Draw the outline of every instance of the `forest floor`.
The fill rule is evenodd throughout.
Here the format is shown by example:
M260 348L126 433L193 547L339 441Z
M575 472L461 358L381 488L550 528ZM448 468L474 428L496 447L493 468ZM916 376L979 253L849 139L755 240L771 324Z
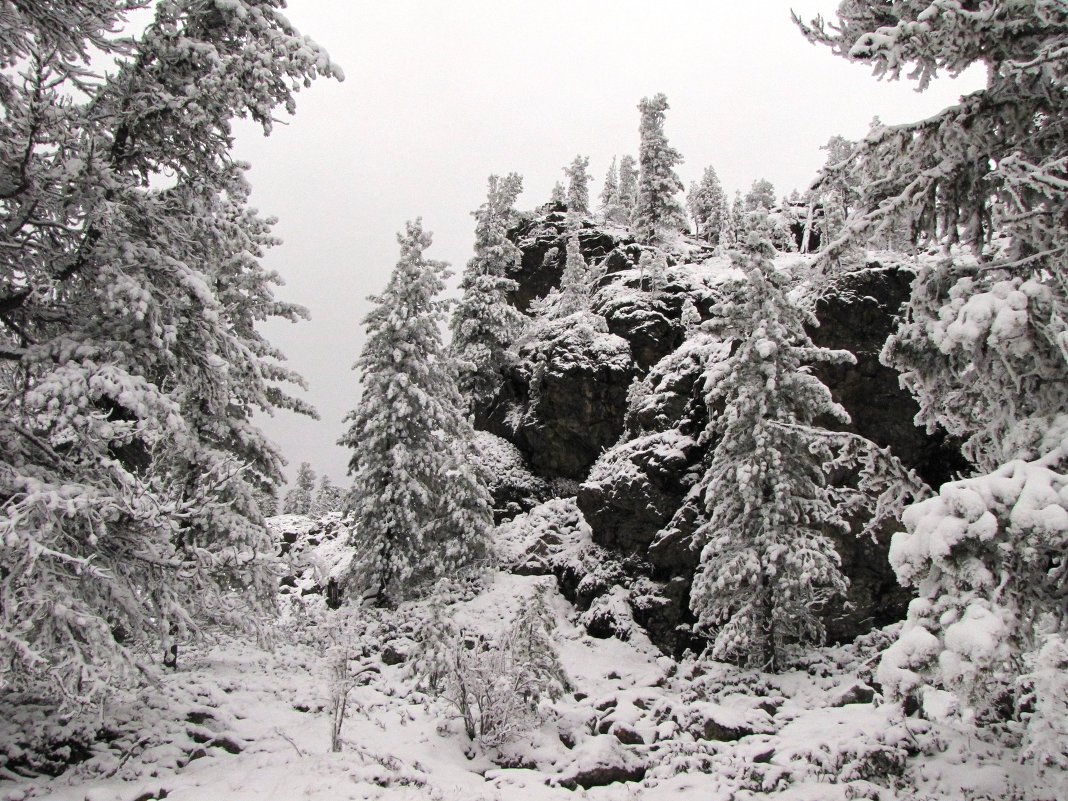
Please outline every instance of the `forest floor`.
M381 642L372 643L370 682L350 689L340 753L331 752L331 650L299 636L280 637L271 648L238 639L221 639L183 652L179 668L148 688L114 696L100 714L107 733L60 776L23 778L8 769L0 780L0 799L68 801L288 801L292 799L433 799L437 801L546 801L565 798L730 801L771 797L792 801L954 799L1067 798L1063 775L1038 776L1001 745L967 738L928 721L904 717L894 705L882 704L870 681L883 631L851 646L821 649L794 670L773 675L665 658L638 632L626 640L590 638L580 626L574 608L557 593L552 578L498 574L483 593L449 606L455 619L502 621L541 591L556 622L554 644L571 685L568 694L545 706L540 727L496 750L473 745L447 705L417 689L411 662L402 654L382 660ZM30 743L41 718L29 706L0 726L0 736ZM83 721L51 718L52 738L67 725L73 734Z

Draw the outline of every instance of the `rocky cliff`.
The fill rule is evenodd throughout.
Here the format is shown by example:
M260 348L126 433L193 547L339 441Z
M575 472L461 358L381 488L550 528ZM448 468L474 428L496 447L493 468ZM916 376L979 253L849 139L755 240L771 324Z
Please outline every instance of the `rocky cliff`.
M624 228L599 227L586 220L576 230L585 259L604 268L593 310L604 317L608 331L582 337L559 332L547 341L522 344L495 401L475 411L477 426L515 445L535 475L563 495L574 495L594 545L627 566L616 584L642 586L640 595L631 592L631 611L668 653L697 645L689 633L688 588L699 556L690 546L686 514L678 515L669 531L664 528L680 508L707 452L695 439L708 420L698 380L708 359L722 358L726 345L701 332L687 336L681 312L689 300L705 320L711 315L717 288L734 276L728 260L714 255L701 243L681 240L670 255L667 283L652 290L638 266L642 249ZM895 372L879 363L878 354L907 295L913 275L906 266L884 258L847 278L816 306L820 326L810 331L816 344L853 351L857 364L821 368L819 375L853 419L848 428L889 449L929 483L938 484L965 465L953 443L914 427L915 402L899 385ZM908 599L895 580L886 558L890 531L873 540L839 536L837 546L851 586L848 602L825 610L829 636L841 641L901 616ZM564 214L553 212L524 219L510 235L524 254L513 277L519 283L511 301L524 312L559 283L567 238L575 231ZM562 586L577 585L575 564L552 561ZM576 597L581 606L590 607L595 599Z

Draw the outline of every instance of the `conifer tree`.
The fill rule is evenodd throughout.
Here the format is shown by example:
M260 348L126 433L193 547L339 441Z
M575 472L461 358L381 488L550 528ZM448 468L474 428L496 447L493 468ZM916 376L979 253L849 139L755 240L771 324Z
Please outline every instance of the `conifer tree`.
M626 210L621 196L616 158L614 157L605 178L601 196L601 211L606 222L612 223L625 224L629 221L629 214Z
M626 221L631 223L637 203L638 191L638 172L635 159L629 155L624 155L621 159L619 169L619 194L620 204L626 216Z
M846 422L849 418L824 385L805 368L814 362L837 363L854 361L850 353L815 347L805 331L806 315L788 299L783 279L772 267L766 220L751 233L744 253L736 254L735 265L746 273L745 286L715 316L722 335L738 342L729 359L709 365L714 375L706 376L706 402L712 414L702 440L714 445L709 463L695 490L704 507L694 539L703 545L690 603L700 627L713 634L712 657L777 669L789 645L820 642L825 634L817 610L830 597L843 594L848 584L839 567L839 558L825 530L829 527L847 529L824 471L832 457L822 432L812 422L824 415Z
M324 474L321 478L312 509L312 515L321 516L333 512L341 511L344 501L345 494L342 489L334 485L329 476Z
M579 240L577 234L571 236L567 241L565 266L561 276L559 287L552 290L545 298L538 302L536 312L540 318L550 320L558 320L571 315L591 312L593 297L602 274L588 264L582 254Z
M302 462L299 467L296 479L293 487L285 497L283 510L285 514L308 515L312 514L314 505L316 473L308 462Z
M617 160L614 156L605 177L600 198L602 212L607 216L609 208L614 205L618 205L619 199L619 186L618 177Z
M554 206L567 206L567 193L563 184L559 181L554 184L550 199L550 204Z
M729 218L725 233L725 243L732 247L741 246L746 241L748 229L743 201L740 190L736 190L734 198L730 208Z
M687 205L695 224L695 235L713 245L720 245L722 233L728 222L727 218L729 210L726 198L714 168L710 166L705 169L701 182L692 184L687 197Z
M152 18L133 40L122 36L134 4L118 0L5 4L0 47L3 122L0 127L0 444L0 655L7 685L83 700L143 674L142 645L169 646L208 619L248 624L268 607L274 583L267 561L272 550L257 500L281 483L281 456L251 420L256 410L311 410L285 393L284 382L300 382L255 327L270 316L297 319L303 311L273 298L274 276L258 260L274 242L268 222L249 210L244 168L230 153L232 119L248 117L270 132L278 106L293 112L295 91L318 75L341 75L323 50L297 32L281 13L281 0L234 0L225 4L167 0L152 4ZM90 54L110 66L106 73L89 67Z
M667 233L681 231L685 224L685 214L676 196L685 187L674 169L683 159L677 150L669 146L663 129L665 112L669 108L666 96L660 93L651 98L643 98L638 107L641 112L638 191L632 221L637 239L646 244L661 243Z
M746 212L751 212L760 209L769 211L775 206L775 192L773 184L769 181L765 179L759 179L754 181L744 199L744 203L743 207Z
M502 382L502 370L508 362L508 354L524 324L525 318L508 300L508 294L519 286L509 275L519 263L522 254L506 234L515 217L514 203L522 189L522 178L514 173L502 178L490 175L486 202L473 214L476 220L474 255L467 265L461 283L462 297L451 318L452 339L451 348L458 368L457 383L469 408L478 408L492 400Z
M589 204L589 175L587 171L590 158L577 155L573 161L564 171L568 179L567 194L567 203L569 212L578 215L588 215L590 211Z
M977 475L942 486L938 497L921 502L905 513L906 532L894 538L890 556L900 579L920 589L898 642L886 653L880 672L892 696L923 696L930 687L955 691L963 718L982 719L993 703L1019 692L1029 681L1021 674L1045 641L1068 633L1068 417L1068 360L1064 357L1068 335L1068 186L1064 172L1068 157L1068 70L1063 55L1068 44L1068 8L1063 3L1026 0L992 5L851 3L840 6L837 22L829 28L820 20L802 28L807 37L852 60L868 62L879 76L897 80L905 69L923 91L939 69L957 74L978 61L986 66L987 86L928 119L911 124L875 127L844 162L825 170L823 182L857 176L859 210L843 234L826 248L829 263L844 249L907 222L917 238L943 245L945 258L922 264L901 324L883 351L884 362L902 371L902 381L920 402L917 423L962 437Z
M491 502L484 475L472 459L474 435L455 382L453 366L446 357L440 326L446 316L447 302L439 299L448 265L423 257L432 240L417 218L398 238L402 254L382 295L372 298L375 306L365 319L367 341L356 364L363 390L358 405L346 418L351 425L339 443L354 449L349 469L355 480L350 498L356 553L346 580L350 596L389 605L410 596L428 581L456 573L486 556L492 523Z

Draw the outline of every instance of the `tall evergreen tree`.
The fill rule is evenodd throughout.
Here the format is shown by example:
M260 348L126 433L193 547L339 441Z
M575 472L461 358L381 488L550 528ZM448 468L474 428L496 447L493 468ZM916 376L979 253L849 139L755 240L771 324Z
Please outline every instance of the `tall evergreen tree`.
M606 175L601 195L601 211L606 222L613 223L626 224L629 220L629 214L625 207L621 194L619 180L619 173L617 167L617 160L614 156Z
M550 199L550 204L554 206L567 206L567 193L563 184L559 181L554 184Z
M919 401L918 423L960 436L978 474L942 487L939 497L917 504L904 515L907 531L893 541L891 558L900 579L919 588L900 640L887 654L880 672L897 698L938 686L958 693L962 712L981 719L995 701L1028 685L1021 673L1049 638L1065 638L1068 624L1068 376L1068 182L1064 178L1068 156L1068 66L1068 5L1046 0L981 5L854 2L840 6L837 23L828 29L822 20L801 28L811 40L828 45L839 55L872 64L877 75L897 80L905 68L922 91L939 69L957 73L976 62L986 65L987 86L934 116L914 124L875 127L845 161L825 171L825 183L848 171L859 177L859 210L848 229L828 249L828 261L843 249L906 221L917 237L942 244L946 258L921 265L901 325L883 351L884 362L902 371L902 380Z
M346 417L351 425L339 443L354 449L349 472L355 477L350 502L354 520L355 556L346 581L353 595L385 605L409 597L421 584L459 571L485 556L492 524L491 501L483 475L472 459L474 435L455 382L453 367L444 350L441 329L448 303L437 298L444 288L447 264L423 257L432 240L416 219L398 238L402 254L382 295L372 298L375 305L364 321L368 337L356 365L363 390L358 406Z
M614 156L609 168L606 173L600 197L602 211L607 214L609 207L613 205L618 205L619 201L619 188L617 160Z
M715 318L723 336L738 343L726 361L712 363L705 383L711 418L702 440L714 446L709 463L695 490L703 505L695 540L703 545L690 603L701 627L713 633L712 656L776 669L788 645L821 642L824 632L817 610L829 597L843 594L848 586L826 528L847 529L833 491L828 486L825 464L833 459L823 431L814 426L814 420L826 415L847 423L848 416L806 365L854 361L850 353L815 347L805 330L806 315L788 299L783 277L773 269L765 219L763 227L752 233L745 253L736 255L735 265L746 273L746 282L734 301L720 307Z
M592 308L594 295L602 273L588 264L582 254L578 235L572 235L567 241L565 265L558 288L554 288L546 297L539 301L535 311L540 318L548 320L557 320L579 313L589 313Z
M324 474L321 478L311 510L312 515L321 516L333 512L341 511L344 501L344 493L342 489L334 485L329 476Z
M769 181L765 179L757 179L752 184L744 199L744 211L751 212L760 209L770 211L775 205L775 192L774 185Z
M695 224L695 235L714 245L720 245L723 231L728 223L729 206L714 167L709 166L705 169L701 182L692 184L687 197L687 205Z
M677 150L669 146L664 131L664 118L668 105L666 96L660 93L651 98L643 98L638 107L641 112L639 158L640 167L637 198L631 222L638 240L649 245L661 242L666 234L682 230L685 225L685 214L676 196L685 187L674 169L683 159Z
M487 199L473 215L476 220L474 255L467 265L461 283L462 297L452 316L452 352L458 366L458 386L470 408L490 402L502 382L502 370L508 361L508 352L522 329L525 318L508 300L508 294L519 286L510 276L520 261L521 252L506 235L515 217L514 203L522 190L522 178L513 172L502 179L495 175L489 177Z
M316 473L309 462L301 462L293 488L286 494L283 507L283 514L309 515L313 513L315 491Z
M638 190L638 172L635 158L629 155L624 155L621 159L619 169L619 194L620 204L625 214L627 223L631 221L637 204Z
M587 171L590 158L577 155L573 161L564 171L568 179L567 194L567 203L569 212L579 215L588 215L590 211L589 190L589 181L590 177Z
M271 244L270 224L248 208L244 167L230 154L233 118L252 118L269 133L277 106L294 109L294 91L317 75L341 75L322 50L291 27L278 0L235 0L226 4L168 0L152 4L152 19L133 41L121 37L134 4L118 0L5 4L0 48L0 355L0 658L9 687L46 684L66 698L93 696L142 673L143 662L132 649L150 641L167 646L206 620L253 621L269 600L274 583L266 561L272 549L256 500L281 482L281 455L252 422L253 413L281 407L310 412L279 385L299 378L279 364L280 355L254 327L268 317L298 318L303 310L273 298L274 276L258 260ZM89 68L90 54L116 60L105 74Z

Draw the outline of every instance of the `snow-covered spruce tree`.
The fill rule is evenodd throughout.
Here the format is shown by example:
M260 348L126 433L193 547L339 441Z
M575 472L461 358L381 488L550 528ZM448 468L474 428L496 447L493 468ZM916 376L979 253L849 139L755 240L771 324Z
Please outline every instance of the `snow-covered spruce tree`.
M611 223L626 224L629 219L629 214L625 208L621 197L616 158L614 156L612 162L606 174L600 199L601 203L601 212L606 222Z
M723 234L723 240L725 245L737 247L746 241L746 215L740 190L736 190L733 202L731 203L727 222Z
M567 199L568 211L577 215L588 215L590 211L589 202L589 174L587 170L589 163L589 157L577 155L571 164L563 169L568 179L567 192Z
M578 235L572 235L567 241L565 263L559 287L555 288L544 298L537 301L534 310L537 320L559 320L575 314L587 314L591 312L593 297L602 274L588 264L582 254Z
M281 483L279 453L250 421L255 411L282 407L310 411L283 391L278 382L299 381L254 326L268 317L298 318L302 310L273 298L274 276L258 264L264 250L274 244L269 223L248 208L244 166L231 158L231 119L252 117L269 133L277 107L294 110L294 92L319 74L341 76L320 48L292 28L275 0L233 0L227 4L166 0L153 4L153 19L133 41L119 38L132 4L119 0L63 0L46 4L6 4L0 44L0 243L0 620L0 684L39 688L70 698L88 698L142 672L133 647L152 640L165 646L208 620L250 622L274 588L266 563L272 551L256 498ZM88 69L90 53L116 61L105 75Z
M755 222L744 253L734 253L735 264L747 277L733 299L715 311L721 336L737 341L731 357L711 364L705 379L706 401L712 413L702 441L714 445L707 468L694 490L704 506L694 540L704 547L689 601L701 628L713 635L710 656L776 670L790 645L821 642L825 632L818 614L823 603L848 588L828 528L848 529L835 491L827 483L826 466L834 459L826 431L813 425L822 415L848 421L847 413L832 399L829 390L807 370L807 364L853 362L851 353L816 347L805 331L806 315L788 297L784 278L773 269L767 222Z
M340 512L344 503L345 492L340 488L334 485L330 477L324 474L321 478L311 510L312 515L321 516L333 512Z
M638 190L638 172L635 159L629 155L625 155L620 159L619 172L619 200L625 216L625 222L631 222L637 204Z
M695 236L705 240L716 247L720 244L723 230L728 222L729 207L715 169L709 165L705 170L700 183L692 183L687 198L687 206L695 225Z
M641 113L639 155L639 172L637 196L632 218L632 226L639 241L646 244L659 244L665 235L682 230L685 226L685 213L676 196L685 187L674 169L683 159L677 150L669 146L664 131L664 118L668 105L666 95L659 93L652 98L643 98L638 107Z
M402 254L382 295L372 298L375 305L364 321L368 338L355 367L360 374L362 393L358 404L346 419L352 423L339 443L354 449L349 468L354 480L348 503L353 516L356 553L345 581L351 596L385 605L411 596L422 584L457 572L485 557L492 523L491 501L484 478L472 457L474 435L456 385L453 366L444 349L441 327L449 302L438 299L448 273L446 263L427 259L423 255L432 240L417 218L398 238Z
M567 194L564 185L559 181L554 184L549 203L554 206L567 206Z
M827 181L849 169L861 176L859 210L846 232L827 249L830 255L906 221L916 236L946 245L945 258L921 265L902 324L883 350L884 362L902 371L902 382L919 401L918 423L965 438L965 453L977 467L976 476L944 486L939 495L910 509L890 555L900 578L920 590L900 639L884 659L886 686L899 696L941 687L957 692L964 716L992 714L1045 637L1068 631L1068 339L1068 131L1068 6L1057 0L1022 0L1013 3L955 4L853 2L840 8L838 21L830 29L820 20L802 28L807 36L852 60L870 63L879 77L899 78L904 70L924 89L940 68L955 75L976 62L986 65L987 85L921 123L875 127L847 161L826 172Z
M489 176L487 200L473 215L476 220L474 254L466 266L461 283L462 297L451 318L452 339L451 350L457 364L459 388L469 408L486 404L494 397L502 381L502 370L508 362L508 354L525 322L525 317L508 302L507 295L518 287L509 275L521 258L520 250L508 239L507 233L515 218L514 204L522 189L522 178L513 172L505 177Z
M775 205L775 192L774 185L769 181L765 179L759 179L754 181L744 199L744 211L749 212L761 209L769 212Z
M602 212L607 213L607 209L614 204L618 204L619 196L618 170L617 165L617 158L614 156L604 178L600 200Z
M316 474L309 462L302 462L299 467L293 488L285 496L283 507L283 514L308 515L312 513L314 504Z

